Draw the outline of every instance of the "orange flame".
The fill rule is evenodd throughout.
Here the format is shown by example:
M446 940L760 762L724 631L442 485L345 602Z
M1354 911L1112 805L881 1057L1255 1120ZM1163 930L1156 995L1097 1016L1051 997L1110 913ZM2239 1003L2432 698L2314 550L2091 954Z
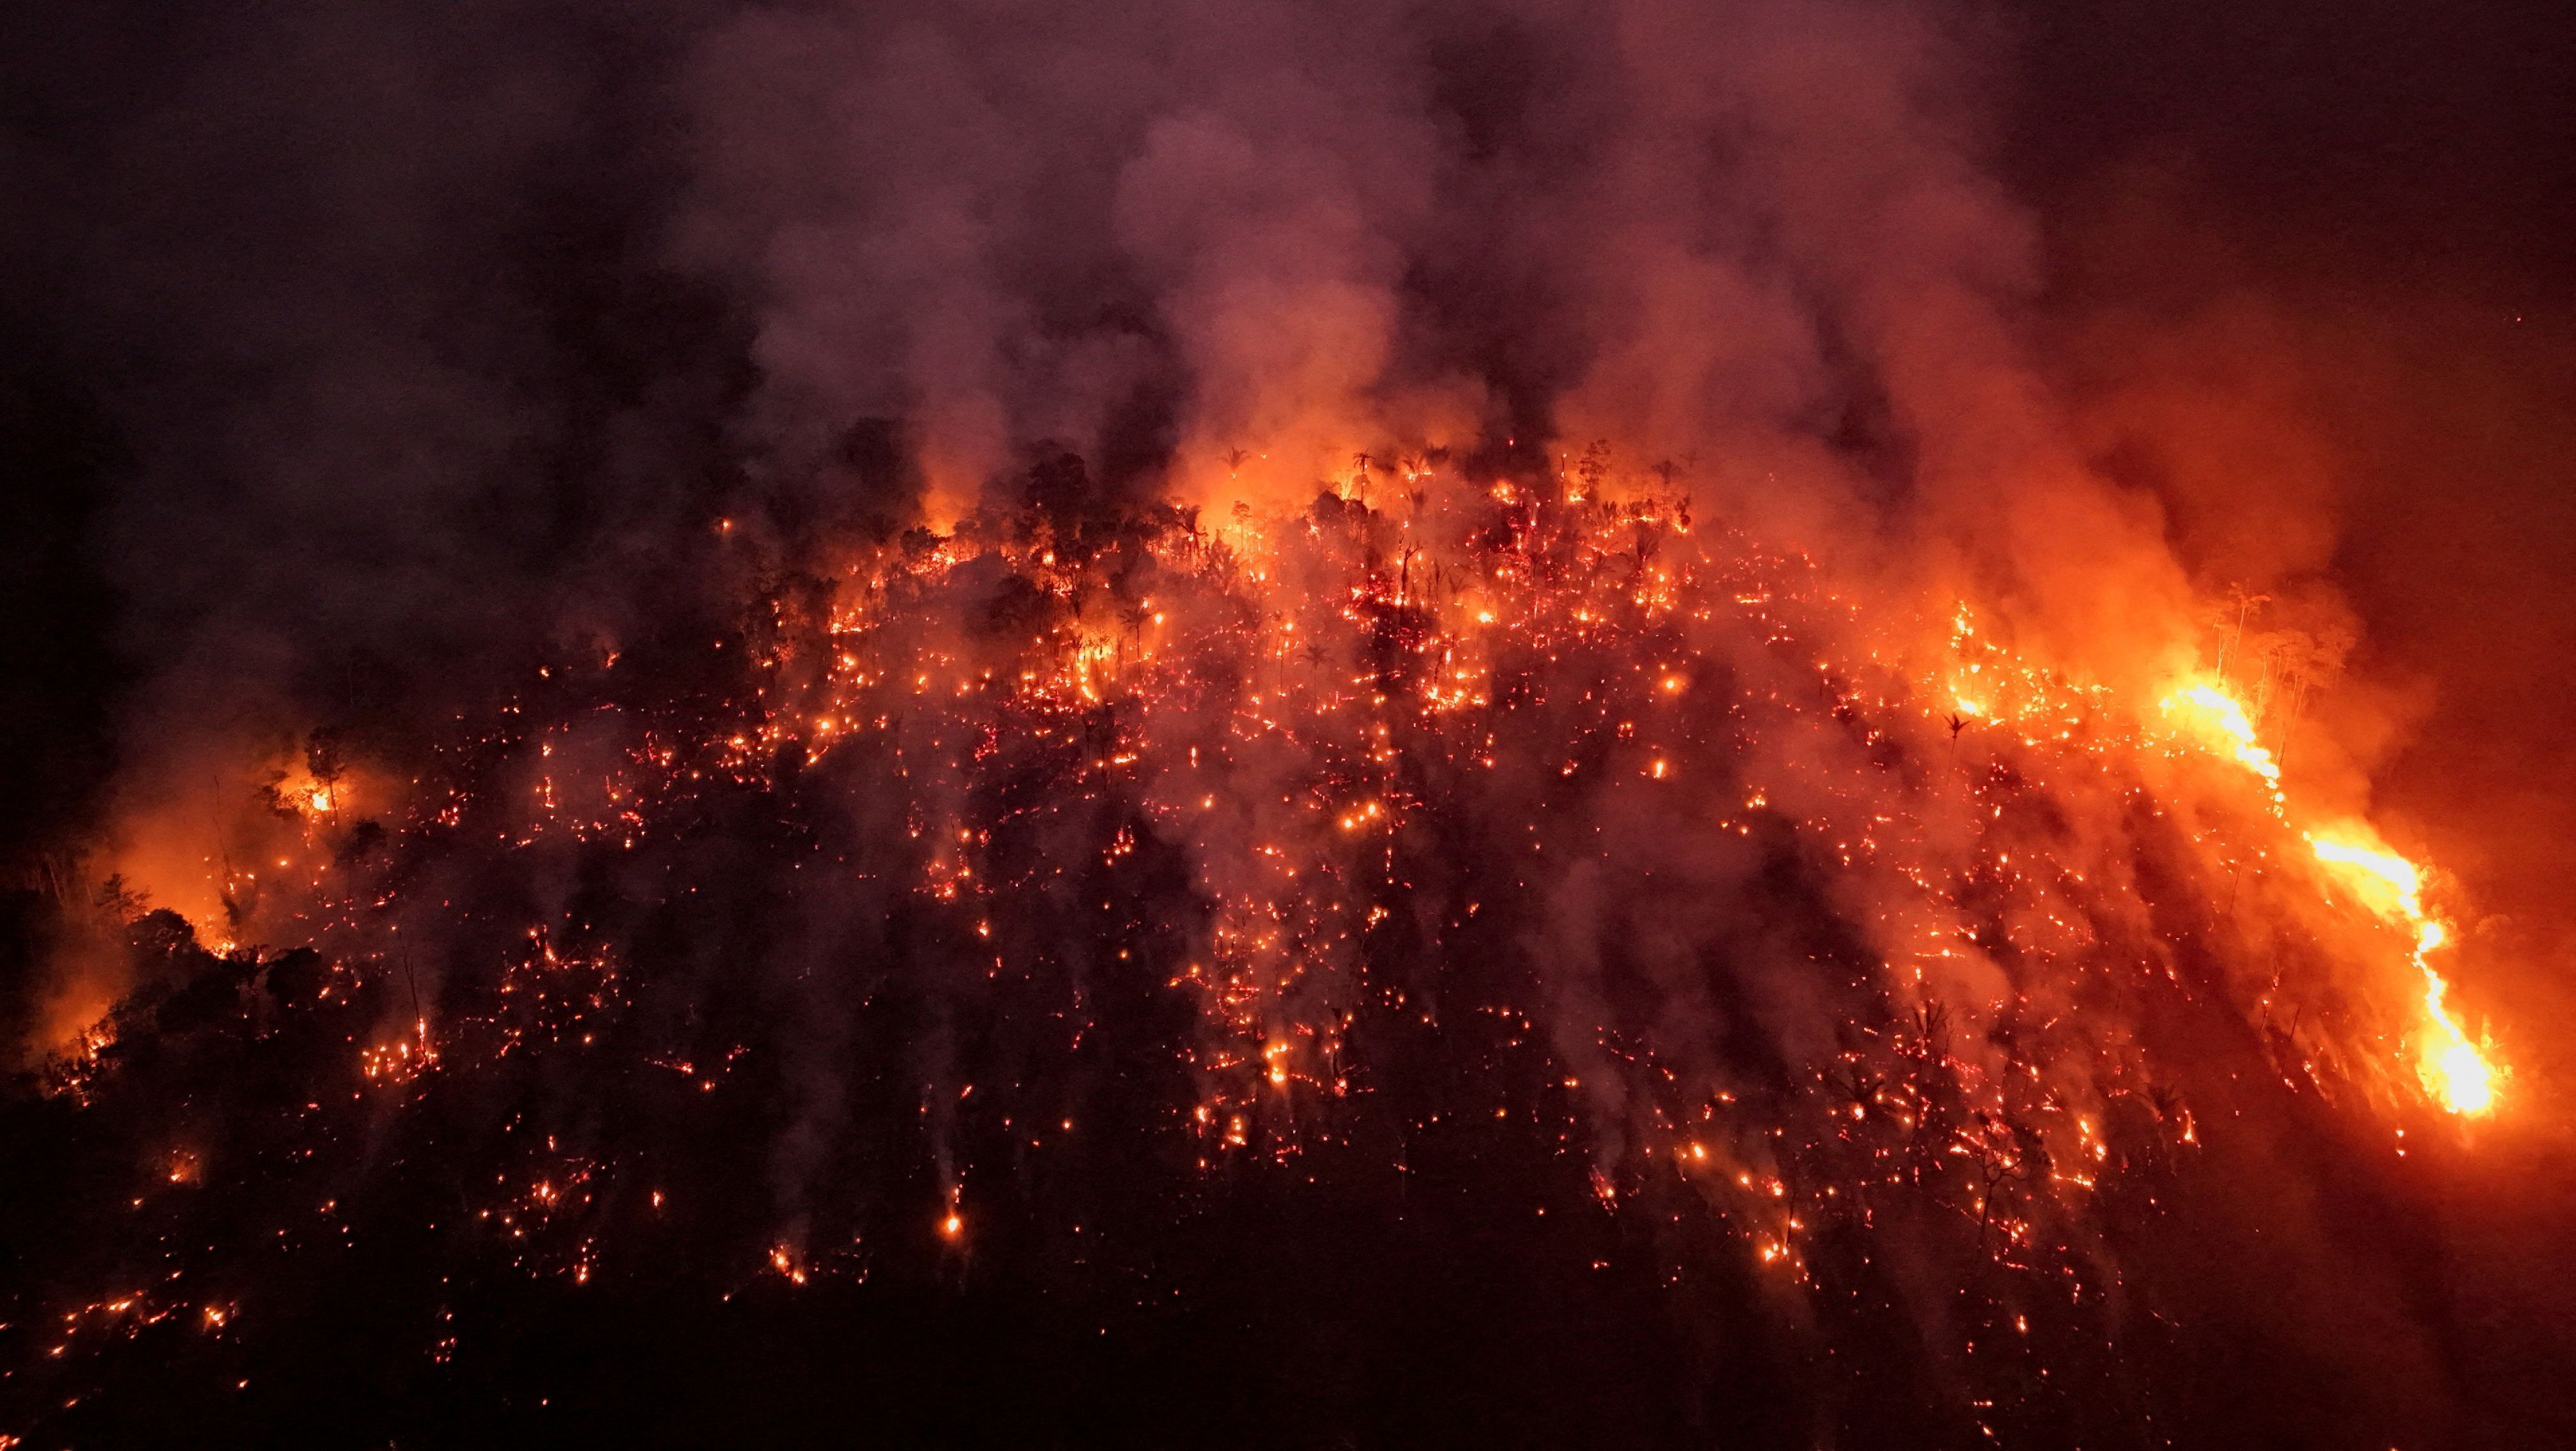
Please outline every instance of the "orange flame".
M2367 826L2358 824L2305 835L2317 859L2380 919L2406 927L2414 935L2410 958L2424 981L2423 1005L2428 1025L2418 1071L2427 1091L2450 1112L2464 1116L2480 1116L2495 1107L2502 1072L2469 1037L2447 1005L2448 983L2432 965L2429 956L2449 940L2448 924L2423 906L2421 870L2410 860L2385 848ZM2198 679L2169 694L2160 704L2169 715L2181 710L2185 724L2209 746L2224 751L2265 782L2276 814L2286 814L2287 801L2276 754L2259 744L2258 732L2243 705L2216 683Z
M2429 955L2449 941L2448 926L2423 906L2421 871L2404 856L2346 837L2307 836L2316 856L2380 918L2405 925L2415 933L2411 959L2425 980L2424 1007L2430 1026L2419 1071L2427 1088L2450 1112L2470 1117L2486 1113L2494 1106L2501 1073L2468 1037L2446 1004L2449 985L2430 963Z
M2258 744L2258 734L2241 703L2217 686L2204 681L2191 684L2166 697L2161 706L2170 714L2183 707L2185 724L2214 744L2226 750L2239 763L2263 779L2270 788L2276 805L2282 801L2280 764L2272 751Z

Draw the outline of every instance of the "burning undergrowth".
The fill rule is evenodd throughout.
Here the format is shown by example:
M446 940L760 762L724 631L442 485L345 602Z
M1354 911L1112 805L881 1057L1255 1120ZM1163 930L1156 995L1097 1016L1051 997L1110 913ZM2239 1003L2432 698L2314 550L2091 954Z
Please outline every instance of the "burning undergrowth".
M2051 671L1965 604L1859 592L1596 453L1553 472L1365 460L1300 511L1226 516L1116 500L1064 457L953 528L850 537L790 556L716 520L705 548L755 587L731 628L564 647L443 731L401 743L321 732L262 788L263 827L211 857L199 921L125 891L95 914L139 984L13 1112L47 1176L27 1201L5 1349L18 1435L116 1434L242 1404L322 1434L468 1435L554 1398L649 1423L658 1357L757 1381L780 1346L863 1345L870 1369L831 1393L921 1438L1000 1436L1004 1411L912 1402L908 1377L988 1385L1050 1423L1151 1436L1260 1409L1239 1440L1305 1445L1337 1424L1419 1439L1726 1435L1758 1444L2158 1444L2195 1435L2264 1357L2213 1370L2173 1328L2198 1294L2197 1237L2264 1215L2203 1138L2248 1118L2383 1156L2392 1122L2442 1156L2444 1017L2422 896L2360 828L2301 819L2219 675L2143 701ZM1543 1299L1585 1346L1510 1340L1477 1318ZM1090 1380L1162 1368L1186 1386L1148 1410L1090 1400ZM1409 1374L1474 1406L1410 1432L1386 1385ZM149 1405L117 1394L139 1364L175 1366ZM1569 1354L1599 1399L1547 1400ZM558 1335L599 1346L604 1369L538 1349ZM1412 1327L1388 1305L1439 1305L1458 1322Z
M2565 1407L2525 1371L2570 1342L2529 1247L2565 1241L2546 798L2550 572L2501 544L2536 529L2557 412L2428 403L2495 391L2467 346L2316 260L2420 246L2309 233L2273 171L2358 180L2339 209L2413 214L2435 116L2339 173L2263 97L2369 118L2368 91L2297 78L2372 24L2243 22L2278 44L1944 0L1023 6L1008 1L124 7L35 9L6 71L7 438L11 751L0 755L0 1028L0 1444L481 1444L554 1434L686 1444L2427 1446ZM2244 214L2298 285L2271 296L2134 168L2158 87L2222 80L2206 130L2264 158ZM2439 230L2484 239L2537 195L2521 176ZM2519 328L2536 294L2452 299ZM2373 462L2382 411L2424 436Z

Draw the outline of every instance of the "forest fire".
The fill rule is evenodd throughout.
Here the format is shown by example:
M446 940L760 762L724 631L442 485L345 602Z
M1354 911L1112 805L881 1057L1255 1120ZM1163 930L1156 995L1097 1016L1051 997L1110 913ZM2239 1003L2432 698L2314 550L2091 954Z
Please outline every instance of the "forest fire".
M351 1024L354 1079L427 1126L528 1071L578 1096L647 1069L706 1094L794 1044L709 1038L724 978L676 980L658 917L723 884L694 853L718 822L753 809L771 914L820 942L893 931L911 944L903 967L823 954L808 971L898 981L938 1015L981 1020L981 1040L917 1062L912 1120L939 1172L934 1239L964 1245L959 1188L1074 1143L1064 1065L1155 996L1193 1004L1197 1024L1166 1039L1177 1094L1121 1131L1178 1135L1201 1176L1242 1155L1283 1167L1462 1116L1537 1116L1613 1214L1679 1190L1767 1273L1812 1296L1849 1292L1816 1246L1887 1219L1948 1218L1946 1234L2028 1287L1985 1291L2021 1342L2063 1346L2116 1273L2100 1247L2102 1208L2198 1147L2201 1131L2154 1045L2162 1015L2261 1027L2289 1007L2305 1032L2273 1038L2277 1069L2400 1114L2410 1091L2459 1116L2493 1112L2501 1075L2461 1028L2430 958L2447 940L2414 867L2358 824L2311 828L2245 706L2209 675L2135 702L2011 649L1968 603L1945 604L1933 636L1809 558L1779 553L1593 453L1582 471L1488 486L1434 457L1380 480L1364 465L1303 509L1204 525L1192 509L1092 503L1070 458L1032 474L1027 502L978 510L951 531L845 541L835 570L774 576L734 633L683 647L551 661L360 819L300 787L275 793L290 871L227 878L198 939L310 946L201 952L170 926L156 949L202 960L202 981L122 1015L206 996L218 1022L256 979L289 1010ZM546 1113L560 1128L512 1149L471 1219L513 1265L588 1286L641 1229L612 1208L675 1145ZM831 1249L806 1211L740 1249L791 1285L868 1272L885 1227L862 1219ZM1427 1033L1533 1063L1445 1090L1446 1110L1393 1109L1388 1092ZM459 903L452 883L496 870L511 878L631 885ZM84 1098L110 1091L117 1067L94 1054L59 1080ZM1756 1053L1700 1036L1736 1012L1766 1023ZM2415 1004L2376 946L2380 922L2405 930ZM2342 926L2325 891L2357 899L2371 926ZM2284 870L2302 844L2324 878Z
M2495 1106L2498 1072L2468 1038L2445 1003L2449 986L2428 958L2448 941L2449 928L2423 906L2420 868L2401 855L2344 835L2307 833L2305 839L2316 857L2345 887L2356 891L2375 914L2403 928L2411 935L2411 960L2423 979L2425 1027L2420 1069L2425 1088L2451 1113L2481 1115ZM2258 735L2240 703L2215 686L2197 683L2164 702L2168 711L2179 701L2189 704L2235 759L2269 785L2276 808L2286 808L2287 800L2279 788L2280 770L2273 753L2258 744ZM2365 825L2341 829L2377 841Z
M2424 1010L2429 1021L2421 1071L2426 1085L2450 1111L2463 1114L2482 1114L2494 1106L2500 1073L2468 1038L2445 1003L2449 986L2428 958L2449 940L2449 927L2426 911L2421 898L2421 874L2416 865L2398 854L2348 840L2310 835L2308 841L2320 861L2326 863L2379 914L2412 933L2412 959L2424 982Z
M2564 1024L2576 1020L2576 772L2549 663L2576 649L2564 245L2540 162L2565 152L2544 26L2495 16L2424 39L2370 10L2205 5L2206 14L1947 0L1274 0L1086 6L831 0L139 8L38 5L0 59L0 646L0 1447L516 1444L1688 1448L2460 1448L2576 1439L2576 1191Z

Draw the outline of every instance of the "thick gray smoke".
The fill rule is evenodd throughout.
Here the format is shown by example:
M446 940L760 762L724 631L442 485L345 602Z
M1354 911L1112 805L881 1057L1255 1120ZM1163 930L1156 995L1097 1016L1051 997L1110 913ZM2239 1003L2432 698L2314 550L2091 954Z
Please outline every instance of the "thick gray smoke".
M1114 488L1205 503L1300 498L1359 453L1409 448L1564 450L1609 437L1639 460L1670 460L1793 536L1856 551L1887 535L1906 569L1979 575L2067 644L2168 628L2182 592L2147 511L2082 476L2018 352L2016 313L2036 286L2033 230L1979 165L1976 40L1936 7L1820 0L1654 4L901 6L337 8L37 16L11 85L33 115L6 158L21 346L89 389L132 453L101 529L105 572L131 603L113 643L137 665L123 808L164 810L216 741L407 709L540 636L649 631L699 587L675 562L722 516L801 544L849 520L953 516L1047 445L1079 451Z
M2033 230L1978 164L1967 39L1918 6L1794 2L1743 4L1136 7L1110 17L994 6L799 10L748 15L711 32L687 70L696 137L673 256L718 278L749 310L761 386L747 418L765 467L801 480L829 461L858 419L902 419L950 510L1044 442L1084 451L1116 478L1203 502L1268 491L1295 502L1357 452L1409 446L1567 448L1605 437L1648 460L1690 460L1705 482L1807 539L1891 529L1906 549L1961 548L1990 585L2025 595L2060 640L2132 644L2134 620L2166 626L2182 595L2147 509L2086 478L2015 342L2018 313L2037 286Z

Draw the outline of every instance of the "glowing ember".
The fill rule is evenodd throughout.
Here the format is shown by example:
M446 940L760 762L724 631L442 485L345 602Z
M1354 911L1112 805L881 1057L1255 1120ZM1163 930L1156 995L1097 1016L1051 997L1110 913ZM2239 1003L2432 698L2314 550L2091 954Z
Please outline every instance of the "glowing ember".
M161 1445L780 1444L2157 1448L2546 1446L2576 1413L2544 1368L2576 1361L2570 1132L2553 1040L2576 930L2560 861L2576 768L2551 709L2576 583L2566 557L2567 202L2551 7L2427 27L2407 7L1990 5L1973 0L1063 6L751 2L351 6L35 7L8 47L0 433L9 741L0 782L0 1449Z
M791 1285L858 1280L923 1201L906 1193L826 1227L799 1177L834 1159L850 1062L889 1055L904 1077L861 1138L912 1145L943 1190L931 1237L951 1272L965 1269L964 1177L1001 1172L1024 1195L1101 1115L1055 1096L1107 1042L1170 1095L1121 1110L1170 1134L1201 1179L1355 1155L1409 1184L1415 1141L1468 1124L1540 1128L1589 1203L1610 1215L1694 1213L1782 1292L1850 1293L1832 1237L1909 1215L2075 1307L2108 1293L2094 1218L2200 1148L2205 1126L2131 1024L2152 1014L2241 1014L2217 1036L2237 1042L2284 999L2283 1079L2414 1075L2453 1114L2491 1112L2504 1077L2450 1011L2420 871L2358 824L2305 834L2325 878L2260 870L2295 851L2305 814L2247 706L2211 677L2129 699L2021 651L1965 601L1928 609L1849 586L1634 479L1479 484L1424 464L1388 508L1340 492L1211 532L1186 510L1147 505L1104 526L1025 506L846 548L827 573L755 600L741 630L666 661L547 668L415 769L364 760L372 822L338 792L281 791L263 878L232 874L223 940L311 942L318 951L215 958L166 928L157 952L195 965L213 1011L238 1010L250 981L277 1012L333 1013L329 1058L350 1081L307 1098L425 1124L522 1080L551 1084L494 1131L500 1167L436 1198L518 1268L592 1288L682 1219L766 1214L751 1191L664 1198L664 1146L614 1113L553 1113L604 1093L660 1132L795 1121L766 1179L797 1205L749 1227L730 1257ZM2421 1039L2391 1054L2366 993L2383 921L2409 932ZM879 992L942 1025L909 1057L847 1047ZM734 967L733 930L901 945ZM1434 1044L1459 1065L1390 1125L1373 1121ZM976 1257L1008 1256L1027 1227L999 1195ZM2178 938L2208 961L2216 992L2189 991L2172 964ZM464 898L451 883L527 880L544 892ZM2371 924L2323 911L2322 885L2359 899ZM739 979L798 1008L726 1006ZM2274 970L2269 951L2294 933L2310 969ZM89 1092L96 1062L65 1062L56 1086ZM1998 1332L2063 1341L2003 1312ZM161 1138L155 1172L189 1183ZM93 1061L131 1016L100 1025Z
M1895 981L1878 1010L1907 1015L1984 970L1953 881L1964 871L2026 894L2024 959L2087 951L2084 900L2113 865L2050 858L2002 827L2016 789L2085 796L2151 738L2138 711L2006 648L1966 601L1943 606L1945 645L1918 670L1918 644L1824 582L1814 564L1725 529L1689 531L1686 505L1586 458L1582 480L1471 482L1410 461L1401 507L1369 508L1367 468L1303 513L1237 516L1220 538L1169 508L1136 531L1119 571L1042 510L978 512L949 532L855 552L832 595L791 615L774 599L743 660L763 681L738 712L711 721L610 714L516 734L520 810L483 826L511 851L559 838L631 849L715 782L769 790L782 769L879 762L912 805L906 831L923 845L913 888L1011 965L996 919L1020 889L989 856L997 820L960 809L1008 772L1065 802L1118 796L1137 811L1097 852L1104 869L1123 869L1153 834L1197 844L1199 886L1211 908L1203 952L1173 979L1200 997L1212 1036L1196 1059L1209 1111L1198 1116L1220 1148L1252 1145L1261 1101L1343 1082L1333 1062L1367 962L1360 946L1403 902L1395 854L1457 795L1496 777L1508 752L1574 786L1616 761L1626 779L1741 792L1697 829L1742 840L1775 819L1849 878ZM2454 1020L2428 956L2444 939L2405 860L2337 836L2312 836L2317 854L2381 916L2412 928L2432 1041L2421 1053L2428 1084L2458 1113L2491 1108L2499 1076ZM1937 800L1901 774L1838 786L1801 689L1859 732L1883 771L1908 757L1925 716L1949 771L1967 770L1984 838L1961 863L1920 833ZM2260 780L2275 822L2291 818L2280 763L2246 706L2217 678L2191 677L2154 702L2170 729ZM355 957L390 962L390 931L369 926L395 896L313 866L261 887ZM318 736L283 798L305 809L311 859L349 830L340 748ZM428 1015L360 1054L367 1079L407 1084L442 1063ZM961 633L930 605L968 576L1011 581L1014 615ZM596 973L587 1002L606 1011L619 991L605 962L572 963L542 924L529 929L528 989L575 970ZM457 831L464 789L415 804L410 833L427 849ZM1569 846L1533 820L1494 823L1539 864ZM1782 781L1745 778L1771 752L1815 775L1774 806ZM1777 667L1737 657L1738 638L1761 638ZM2259 854L2264 830L2242 839L2210 849Z

